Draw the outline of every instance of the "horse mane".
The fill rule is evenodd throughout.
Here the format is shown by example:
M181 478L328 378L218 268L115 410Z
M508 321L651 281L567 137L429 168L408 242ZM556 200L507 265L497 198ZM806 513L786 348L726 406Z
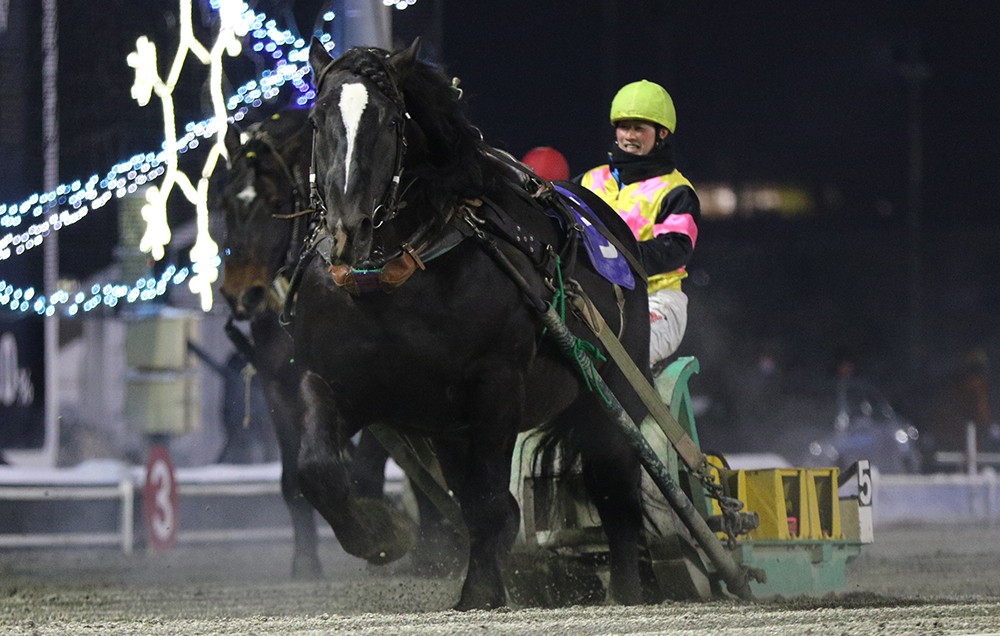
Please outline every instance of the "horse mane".
M375 48L350 49L333 63L370 80L387 96L407 111L413 124L407 127L408 148L405 168L408 175L416 177L430 198L443 208L458 199L478 197L494 186L497 175L496 170L482 153L487 147L478 129L470 123L449 78L442 70L423 61L406 58L405 51L394 54Z

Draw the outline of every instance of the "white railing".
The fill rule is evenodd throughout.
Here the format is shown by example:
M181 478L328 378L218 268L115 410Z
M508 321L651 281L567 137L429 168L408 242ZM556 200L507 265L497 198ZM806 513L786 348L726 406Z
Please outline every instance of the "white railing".
M991 467L971 476L965 473L913 475L878 475L875 480L875 494L873 508L876 525L899 523L932 523L936 522L953 523L971 521L986 521L992 524L1000 521L1000 477Z
M0 501L82 501L120 500L118 530L113 533L79 532L39 533L34 534L20 533L0 534L0 547L58 547L119 544L124 553L131 554L135 543L134 530L134 515L135 485L131 479L123 479L115 485L63 485L59 486L18 484L0 486Z
M98 501L119 502L115 529L107 532L20 532L0 533L0 548L55 547L117 545L128 555L135 548L136 509L140 510L144 474L141 466L106 472L101 476L72 469L49 469L42 471L0 469L0 502ZM992 460L991 454L960 454L963 460L954 462L956 466L975 466L977 473L959 472L950 474L900 475L874 474L874 508L875 526L897 523L988 521L1000 523L1000 477L994 468L982 466ZM280 497L280 465L213 466L177 470L178 496L182 502L195 497ZM221 542L245 540L291 539L291 521L271 527L202 528L179 526L177 543ZM403 491L402 474L393 464L387 477L387 489L398 495ZM321 521L318 525L322 536L333 537L329 527ZM53 525L64 527L74 519L68 517L53 520Z
M996 468L1000 467L1000 453L990 452L979 452L978 448L976 424L970 421L966 426L966 431L964 451L944 451L935 453L934 458L937 463L943 465L951 465L964 468L966 473L970 475L978 475L981 465L990 466Z
M118 501L118 512L114 532L16 532L0 533L0 548L55 547L119 545L124 553L131 554L135 546L136 510L141 508L141 496L145 478L143 467L119 468L95 472L72 469L0 469L0 502ZM193 497L281 497L280 480L281 466L276 464L237 466L209 466L197 468L181 468L176 471L178 499L185 501ZM198 529L179 525L177 543L221 542L244 540L292 539L291 520L272 527ZM386 491L398 496L402 491L402 472L391 463L386 476ZM318 525L320 536L332 537L333 533L324 522ZM53 519L53 526L65 527L74 521L68 518Z

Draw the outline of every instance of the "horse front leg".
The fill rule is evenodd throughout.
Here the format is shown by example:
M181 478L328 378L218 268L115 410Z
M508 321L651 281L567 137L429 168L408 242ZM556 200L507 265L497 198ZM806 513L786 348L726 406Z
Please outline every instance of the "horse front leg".
M318 554L318 545L314 509L304 497L299 485L297 465L304 412L298 393L301 383L301 372L289 362L294 357L291 340L278 323L277 316L271 312L266 312L252 319L251 330L255 344L254 360L268 404L273 414L273 422L279 447L282 468L281 479L281 492L292 522L294 548L291 574L294 579L317 579L323 574Z
M385 564L400 558L412 548L416 540L415 524L403 512L391 507L385 500L358 497L351 485L345 446L349 439L335 406L334 395L329 385L319 375L307 371L302 378L301 393L306 412L303 422L303 434L298 457L298 475L303 494L330 525L344 550L349 553L375 564Z

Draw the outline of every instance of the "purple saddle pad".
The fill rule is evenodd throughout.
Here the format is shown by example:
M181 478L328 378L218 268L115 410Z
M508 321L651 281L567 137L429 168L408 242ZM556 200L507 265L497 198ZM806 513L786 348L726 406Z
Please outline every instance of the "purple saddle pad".
M610 232L599 220L587 204L570 190L559 185L554 185L556 191L572 203L569 207L577 221L583 229L584 244L590 260L597 272L610 282L630 290L635 289L635 281L633 273L625 256L605 238L603 232ZM596 227L588 218L582 215L577 208L585 208L601 227Z

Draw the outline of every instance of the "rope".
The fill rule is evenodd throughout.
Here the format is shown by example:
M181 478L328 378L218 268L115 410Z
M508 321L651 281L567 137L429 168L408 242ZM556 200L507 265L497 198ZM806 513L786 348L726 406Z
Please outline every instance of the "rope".
M603 383L595 381L598 375L595 362L606 362L607 359L597 346L590 342L578 337L574 337L573 354L582 375L589 391L597 393L608 407L612 406L611 400L604 392L602 388ZM590 358L591 364L587 365L582 361L585 356Z
M252 395L251 388L252 379L256 372L255 368L251 363L247 363L241 371L241 375L244 381L244 415L242 423L244 429L249 427L251 419L251 403Z
M607 358L596 345L584 339L574 336L570 347L575 361L589 391L598 393L606 405L610 407L612 403L601 387L603 383L597 382L595 377L598 373L596 367L598 363L606 362ZM557 311L561 321L565 324L566 312L566 301L567 297L561 269L561 257L556 253L555 258L556 286L551 304ZM584 361L584 356L589 357L591 364L587 365ZM542 331L543 336L549 331L547 326Z

